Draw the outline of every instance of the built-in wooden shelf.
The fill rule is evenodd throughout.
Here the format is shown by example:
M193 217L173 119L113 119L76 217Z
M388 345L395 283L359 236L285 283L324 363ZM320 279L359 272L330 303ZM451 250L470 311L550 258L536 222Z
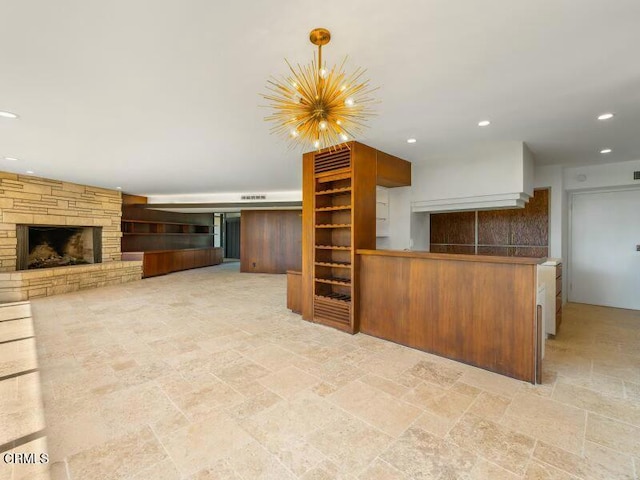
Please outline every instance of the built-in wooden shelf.
M185 236L186 235L205 235L214 236L214 234L212 233L192 233L188 232L182 233L175 233L153 232L143 232L139 233L135 232L123 232L123 235L154 235L158 236L177 235Z
M352 247L348 246L328 245L316 245L315 248L321 250L341 250L350 251Z
M332 206L316 208L316 212L320 212L339 211L349 210L351 209L351 205L343 205L341 206Z
M317 228L351 228L351 224L318 224L314 226Z
M325 190L319 191L314 193L318 196L321 195L333 195L350 193L351 192L351 188L350 186L348 187L343 187Z
M315 262L316 267L317 266L322 266L334 268L351 268L351 263L347 262Z
M335 277L330 277L328 278L315 278L315 281L320 283L324 283L333 285L350 286L351 284L351 279L347 278Z
M335 302L345 303L349 304L351 300L351 296L346 294L330 293L329 294L323 295L315 295L315 299L327 300Z

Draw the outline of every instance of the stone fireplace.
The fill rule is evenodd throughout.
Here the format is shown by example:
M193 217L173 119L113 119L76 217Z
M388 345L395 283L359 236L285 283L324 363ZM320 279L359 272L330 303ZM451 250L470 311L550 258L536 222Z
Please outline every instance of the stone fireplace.
M17 270L21 270L101 263L102 259L101 245L102 241L102 227L39 225L16 225L17 253Z
M0 303L22 301L29 299L140 280L142 276L142 261L121 261L121 219L122 199L119 191L43 178L23 175L0 171L0 269Z

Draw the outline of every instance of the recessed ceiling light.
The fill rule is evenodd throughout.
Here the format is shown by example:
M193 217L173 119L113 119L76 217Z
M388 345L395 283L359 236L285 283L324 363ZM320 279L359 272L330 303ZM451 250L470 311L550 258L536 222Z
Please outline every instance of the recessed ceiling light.
M9 161L17 161L20 159L13 157L5 157L2 159Z
M597 118L602 121L604 120L608 120L614 117L614 114L612 113L604 113L600 115Z
M599 152L602 154L608 154L612 152L612 149L608 148L604 149Z
M478 126L483 127L489 126L492 123L488 120L483 120L479 122L478 121Z
M415 143L418 141L414 138L409 138L408 140L407 138L407 143Z
M30 170L27 170L26 173L29 174L34 174L34 171Z
M4 111L0 111L0 117L15 119L19 118L20 117L16 114L10 112Z

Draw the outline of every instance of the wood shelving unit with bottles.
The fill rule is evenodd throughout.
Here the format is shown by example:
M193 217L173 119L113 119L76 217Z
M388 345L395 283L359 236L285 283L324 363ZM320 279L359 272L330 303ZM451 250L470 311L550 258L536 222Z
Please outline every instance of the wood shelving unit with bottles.
M376 183L388 186L399 186L410 185L410 163L356 142L350 142L341 148L308 153L303 156L303 215L302 314L305 319L331 326L352 333L358 332L358 266L357 249L375 249L376 239Z

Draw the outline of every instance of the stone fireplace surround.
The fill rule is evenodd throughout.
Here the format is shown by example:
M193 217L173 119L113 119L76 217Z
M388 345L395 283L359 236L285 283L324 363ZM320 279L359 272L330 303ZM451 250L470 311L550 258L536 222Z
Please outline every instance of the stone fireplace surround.
M0 172L0 303L25 300L32 298L137 280L142 278L142 261L121 261L121 193L118 191L23 175ZM101 227L102 263L22 270L18 270L18 254L17 245L18 225L93 227Z

